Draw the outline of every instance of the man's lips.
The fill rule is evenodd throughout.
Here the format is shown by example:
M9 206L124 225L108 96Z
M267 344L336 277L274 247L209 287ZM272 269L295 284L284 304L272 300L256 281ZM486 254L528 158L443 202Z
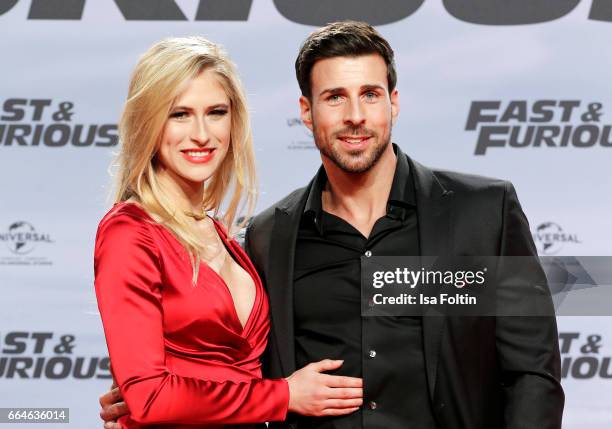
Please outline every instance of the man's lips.
M358 149L366 146L372 136L338 136L337 139L341 141L345 147L353 149Z
M189 149L180 150L184 158L193 163L205 163L211 160L214 156L215 148L193 148Z
M338 136L338 139L351 143L354 142L354 143L358 143L365 140L369 139L372 136Z

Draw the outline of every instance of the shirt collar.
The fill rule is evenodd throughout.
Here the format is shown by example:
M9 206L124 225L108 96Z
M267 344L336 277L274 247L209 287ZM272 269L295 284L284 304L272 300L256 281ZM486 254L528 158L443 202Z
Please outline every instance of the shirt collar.
M403 206L403 207L410 206L416 207L416 199L415 188L408 158L395 143L393 147L397 162L391 189L388 201L388 204Z
M407 157L396 144L392 144L397 161L391 189L387 205L387 215L394 218L403 218L406 214L406 208L411 207L416 207L416 202L415 189L410 167ZM327 176L324 167L321 165L314 179L307 198L303 213L305 217L312 219L319 227L322 211L322 207L321 196L327 182Z

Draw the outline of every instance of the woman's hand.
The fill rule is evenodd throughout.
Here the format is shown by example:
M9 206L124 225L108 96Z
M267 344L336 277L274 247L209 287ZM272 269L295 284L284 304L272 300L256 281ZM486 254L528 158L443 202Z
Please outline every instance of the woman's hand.
M289 411L308 416L336 416L349 414L357 410L363 404L363 396L362 379L353 377L337 376L321 373L325 371L334 370L342 366L343 360L334 360L326 359L318 362L311 363L296 371L286 379L289 385L290 396L289 403Z

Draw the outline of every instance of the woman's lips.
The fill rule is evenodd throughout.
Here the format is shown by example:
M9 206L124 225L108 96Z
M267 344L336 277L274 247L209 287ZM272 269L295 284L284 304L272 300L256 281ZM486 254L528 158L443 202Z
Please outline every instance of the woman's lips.
M181 152L184 158L190 162L198 164L206 163L210 161L214 157L214 153L215 149L211 148L209 149L192 149L182 150Z

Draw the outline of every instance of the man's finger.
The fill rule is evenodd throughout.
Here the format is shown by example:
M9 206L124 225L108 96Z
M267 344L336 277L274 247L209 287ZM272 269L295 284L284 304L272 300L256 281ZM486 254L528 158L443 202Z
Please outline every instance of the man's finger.
M118 403L103 407L100 413L100 417L106 422L113 421L129 412L126 402L118 402Z
M361 378L342 376L324 375L325 378L324 381L327 387L342 387L355 388L359 388L363 386L363 382Z
M121 429L123 428L121 424L116 422L105 422L104 425L104 429Z
M326 359L316 362L310 364L314 370L318 372L329 371L337 369L342 366L344 360L337 360Z
M328 394L330 399L350 399L363 398L363 388L329 388Z
M330 399L325 401L325 409L331 409L333 408L338 409L342 409L358 407L363 405L363 401L360 397L356 399Z
M360 408L358 407L353 407L355 408L351 408L339 409L335 408L325 409L322 414L324 416L337 416L349 414L354 412L358 410Z
M100 405L104 408L106 406L122 401L122 396L120 391L118 387L115 387L101 396L100 395L99 401Z

